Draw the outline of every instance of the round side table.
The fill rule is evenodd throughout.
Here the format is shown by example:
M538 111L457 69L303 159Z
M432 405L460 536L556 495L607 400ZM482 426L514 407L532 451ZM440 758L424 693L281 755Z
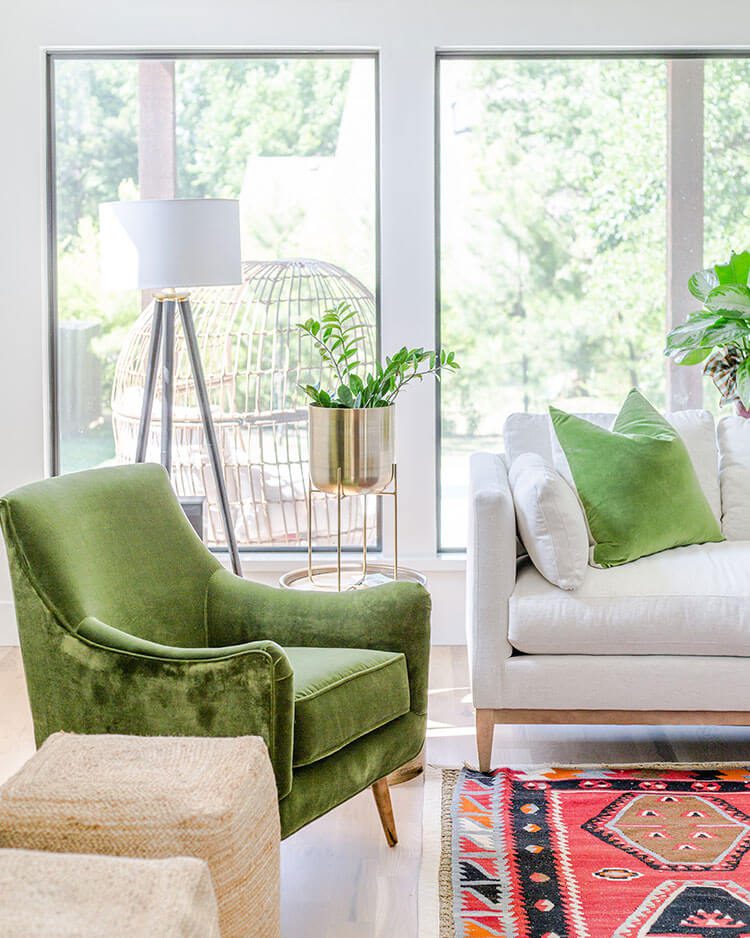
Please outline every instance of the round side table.
M279 580L281 588L327 592L337 592L337 566L333 564L313 565L310 571L305 567L294 569L282 575ZM342 564L342 573L341 592L370 588L394 581L392 565L368 562L366 574L363 574L362 565L352 563ZM426 577L418 571L405 567L398 567L398 581L415 582L424 586L427 582Z

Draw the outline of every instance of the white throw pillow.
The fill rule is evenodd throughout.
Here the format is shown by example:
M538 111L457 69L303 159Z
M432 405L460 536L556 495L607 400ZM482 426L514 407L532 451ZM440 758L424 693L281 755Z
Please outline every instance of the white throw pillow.
M726 416L718 422L719 465L722 509L722 532L728 540L750 540L750 419L734 416Z
M575 493L561 475L538 454L525 453L514 460L509 471L509 480L514 500L518 532L535 567L552 584L566 590L574 590L581 585L587 568L589 543L585 516Z

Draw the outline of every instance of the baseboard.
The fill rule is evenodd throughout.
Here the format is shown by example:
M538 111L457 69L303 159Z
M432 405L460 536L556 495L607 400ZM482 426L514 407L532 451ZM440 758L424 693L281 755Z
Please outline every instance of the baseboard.
M5 601L0 601L0 646L15 646L19 645L19 638L15 616L14 605L12 601L7 600Z

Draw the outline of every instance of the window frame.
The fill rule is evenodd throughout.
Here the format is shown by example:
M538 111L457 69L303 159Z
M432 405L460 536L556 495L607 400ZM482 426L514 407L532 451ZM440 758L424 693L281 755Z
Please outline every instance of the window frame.
M374 296L377 358L382 354L382 316L381 307L382 285L381 122L381 54L378 48L273 48L189 49L151 48L146 49L73 48L44 49L45 161L46 273L47 324L48 416L46 429L50 476L61 475L59 332L57 254L57 204L55 92L55 66L58 61L164 60L168 61L195 60L340 59L372 60L374 68L374 198L375 212L373 238L374 242ZM239 546L239 554L306 554L308 546ZM376 542L368 547L368 553L381 553L383 549L383 508L377 504ZM330 553L330 547L313 546L313 553ZM209 548L219 554L227 552L225 545ZM341 548L346 553L357 552L359 548L352 546Z

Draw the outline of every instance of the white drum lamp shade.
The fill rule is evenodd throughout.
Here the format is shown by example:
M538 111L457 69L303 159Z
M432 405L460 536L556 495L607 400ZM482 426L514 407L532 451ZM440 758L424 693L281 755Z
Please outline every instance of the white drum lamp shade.
M182 199L178 200L149 200L103 203L100 207L102 284L108 289L159 289L231 285L241 283L239 204L237 200L221 199Z

